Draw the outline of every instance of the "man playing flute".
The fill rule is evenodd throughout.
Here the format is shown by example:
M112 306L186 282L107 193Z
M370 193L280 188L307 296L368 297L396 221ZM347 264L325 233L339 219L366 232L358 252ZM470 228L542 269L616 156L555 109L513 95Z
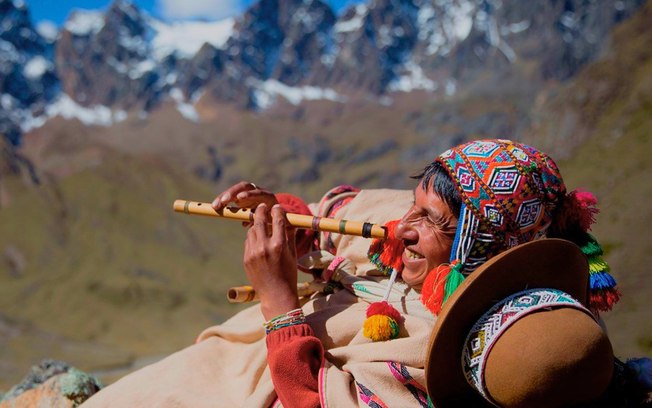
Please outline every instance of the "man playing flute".
M259 296L260 302L200 334L195 344L129 375L96 394L83 406L294 407L432 407L427 393L424 362L432 329L444 303L461 282L489 259L515 246L547 237L566 238L581 247L598 243L587 233L595 213L595 199L588 193L567 191L555 162L542 151L516 142L495 139L469 142L444 152L418 174L414 191L341 189L331 192L309 210L298 198L276 195L251 183L238 183L217 196L211 205L217 212L231 204L256 210L253 222L248 224L243 263L248 280ZM285 218L286 210L384 224L389 231L386 241L292 229ZM604 268L596 271L610 284L591 286L591 310L596 312L609 310L618 297L615 283ZM297 266L327 283L328 290L300 300L297 295ZM606 390L597 388L586 395L597 401Z

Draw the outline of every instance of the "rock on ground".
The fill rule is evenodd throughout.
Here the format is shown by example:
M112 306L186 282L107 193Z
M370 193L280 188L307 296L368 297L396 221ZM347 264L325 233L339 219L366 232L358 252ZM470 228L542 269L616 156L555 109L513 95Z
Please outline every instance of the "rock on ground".
M63 408L76 407L98 391L103 386L96 378L73 367L66 363L54 360L43 360L40 364L33 366L28 374L21 383L15 386L5 394L0 396L0 408L32 407L37 408Z

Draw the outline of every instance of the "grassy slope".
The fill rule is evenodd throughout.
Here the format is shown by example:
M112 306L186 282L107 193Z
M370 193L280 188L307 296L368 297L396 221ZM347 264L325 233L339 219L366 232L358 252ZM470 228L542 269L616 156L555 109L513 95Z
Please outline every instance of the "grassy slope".
M647 273L652 262L652 242L649 237L652 224L652 208L649 201L652 196L652 164L650 160L652 148L652 50L649 46L652 42L652 31L648 23L652 20L652 4L648 3L636 17L615 32L611 54L602 61L588 68L564 95L572 101L571 108L580 113L580 132L586 132L585 141L570 159L560 163L568 185L585 187L598 195L602 212L594 231L607 250L607 256L624 296L621 303L605 317L617 353L625 357L643 354L652 355L652 323L650 319L652 282Z
M212 197L211 188L154 161L145 162L109 154L104 157L102 164L40 187L28 186L18 180L8 180L6 188L11 192L11 205L0 210L0 252L9 247L16 248L27 261L24 270L17 276L11 274L7 263L0 263L0 309L6 320L11 319L7 330L11 335L0 337L0 359L4 365L0 371L0 387L15 382L31 364L44 357L63 358L85 369L92 370L129 361L132 357L169 352L192 342L199 330L232 314L238 309L228 306L224 300L227 287L243 283L239 265L243 232L238 224L202 218L193 218L172 212L171 203L176 198Z

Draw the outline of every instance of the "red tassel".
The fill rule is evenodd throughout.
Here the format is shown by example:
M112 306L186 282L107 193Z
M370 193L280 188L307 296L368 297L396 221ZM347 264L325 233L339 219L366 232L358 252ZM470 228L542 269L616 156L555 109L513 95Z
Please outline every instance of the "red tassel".
M605 290L600 290L592 291L590 295L590 307L592 312L596 315L600 312L606 312L611 310L615 304L620 300L621 294L617 288L612 288Z
M383 240L381 239L374 239L371 244L368 252L368 256L371 262L375 265L382 271L389 275L392 269L395 269L401 271L403 267L402 255L404 251L404 247L403 242L395 237L395 228L400 220L386 222L385 226L387 229L387 238Z
M595 216L599 213L599 209L596 207L597 203L596 197L591 192L582 191L578 189L572 192L575 196L578 207L577 214L580 226L583 231L588 231L595 222Z
M423 284L421 295L421 301L434 315L438 315L441 310L445 295L445 289L446 279L452 268L452 265L446 264L442 264L429 272Z

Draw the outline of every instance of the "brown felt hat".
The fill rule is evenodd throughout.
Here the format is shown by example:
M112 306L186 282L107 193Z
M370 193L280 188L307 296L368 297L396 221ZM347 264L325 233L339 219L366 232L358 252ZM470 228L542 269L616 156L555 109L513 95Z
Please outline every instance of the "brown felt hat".
M493 405L507 407L564 407L596 400L604 393L612 377L613 365L613 350L606 334L588 310L584 309L588 301L589 269L587 259L576 244L560 239L543 239L517 246L492 258L467 277L446 302L439 315L431 338L425 366L428 393L435 407L484 407ZM483 392L470 385L465 376L463 352L467 338L477 322L516 293L536 288L561 291L573 298L577 306L560 305L538 309L518 317L499 333L488 350L483 365Z

